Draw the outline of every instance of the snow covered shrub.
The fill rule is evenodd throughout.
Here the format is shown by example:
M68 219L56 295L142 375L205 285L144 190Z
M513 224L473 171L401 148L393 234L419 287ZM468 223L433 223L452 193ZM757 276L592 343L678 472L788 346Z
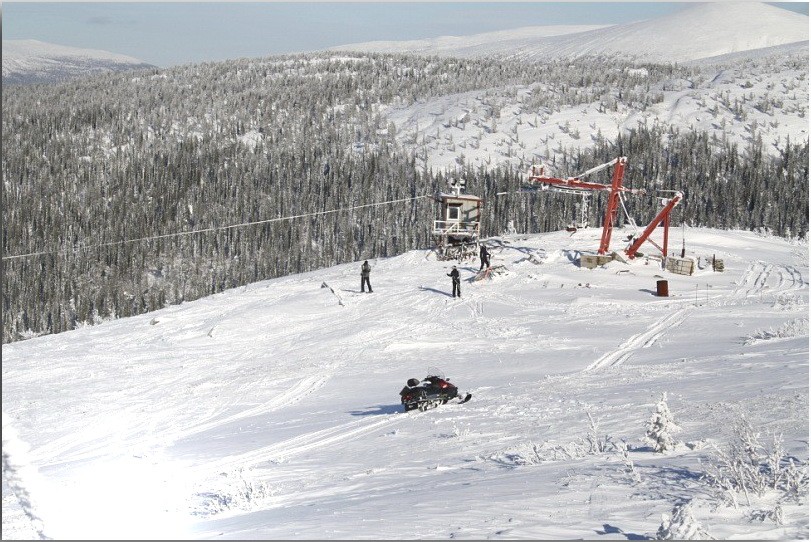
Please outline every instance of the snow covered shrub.
M451 438L464 437L470 434L470 427L460 427L454 420L453 424L453 428L452 432L448 433L442 433L440 436L444 438Z
M808 465L799 465L795 458L789 456L783 446L782 436L774 435L769 449L760 442L760 435L756 433L745 418L735 428L736 440L730 443L727 450L720 450L717 446L712 446L715 452L714 463L706 464L703 479L720 492L725 502L738 508L738 495L742 493L748 506L752 505L752 496L763 497L768 493L777 492L778 506L780 502L793 501L799 503L807 498L809 477L808 472ZM776 520L782 518L782 511L776 508L766 516Z
M693 517L691 500L675 505L670 515L666 514L662 514L662 522L656 534L656 540L689 540L714 539L698 521Z
M744 344L748 346L760 342L775 339L789 338L801 336L807 336L809 333L809 324L807 319L803 318L799 318L788 321L776 330L772 328L765 330L761 330L754 334L746 338Z
M522 444L512 448L503 454L492 456L495 460L516 465L529 465L552 461L566 461L584 458L591 454L589 447L584 438L564 444L555 444L547 442L540 444L530 442Z
M767 518L778 525L784 525L784 516L782 506L778 502L774 509L756 510L752 511L749 516L749 521L757 521L764 522Z
M586 411L589 421L590 431L586 438L586 442L588 443L588 453L592 455L605 452L609 450L609 448L614 448L615 444L611 441L611 437L607 435L599 436L599 424L593 417L590 412Z
M195 500L191 506L192 514L200 516L212 516L230 510L242 510L247 511L252 509L256 502L270 496L271 492L267 488L266 484L246 479L242 468L238 470L229 474L223 473L217 483L218 487L195 493Z
M564 444L553 444L545 441L541 445L531 442L523 443L500 454L494 454L490 459L512 465L528 465L551 461L580 459L592 455L602 454L616 449L616 445L608 435L600 436L598 422L587 410L586 414L589 420L589 432L585 438L581 437L571 442Z
M491 460L511 466L522 466L538 464L547 461L554 460L557 458L550 456L546 441L539 445L538 443L528 442L517 445L504 452L495 454L490 457Z
M589 411L585 411L589 421L589 431L585 438L581 437L576 440L565 445L555 445L548 448L554 459L575 459L585 457L589 455L596 455L605 453L616 448L616 444L612 442L612 438L608 435L600 435L599 424Z
M615 447L629 474L635 483L641 483L641 477L634 464L632 459L630 457L630 446L623 440L621 444L615 446Z
M679 431L680 427L676 424L673 416L666 402L666 393L663 393L660 400L656 405L656 409L647 423L646 430L645 440L651 443L656 453L663 453L669 451L675 448L676 444L673 434Z
M41 540L51 539L46 533L44 520L40 511L40 504L36 496L39 489L45 489L42 478L36 467L30 464L28 457L30 453L30 446L20 439L9 415L3 410L2 415L2 462L3 484L3 507L6 508L6 483ZM3 538L6 538L5 522L3 528Z
M794 310L805 304L802 298L796 294L786 293L782 293L776 298L772 307L779 310L785 311L790 310ZM806 327L807 325L807 319L806 321Z

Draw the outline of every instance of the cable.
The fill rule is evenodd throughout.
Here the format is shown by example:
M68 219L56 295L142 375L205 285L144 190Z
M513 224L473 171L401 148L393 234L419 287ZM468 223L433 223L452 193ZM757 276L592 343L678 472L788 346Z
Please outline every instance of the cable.
M638 227L634 220L630 215L627 210L625 206L624 198L620 192L619 196L619 200L621 204L623 210L626 217L631 224L635 234L638 232Z
M434 197L430 195L422 195L408 198L404 198L375 203L361 205L350 207L317 212L270 219L209 228L198 230L183 232L178 232L147 237L102 243L93 245L82 245L75 247L71 250L43 251L17 255L7 256L3 256L1 260L8 260L48 254L54 254L59 255L82 250L86 250L115 245L120 245L137 242L175 237L243 227L267 223L277 222L294 219L340 212L369 207L415 200L423 198Z

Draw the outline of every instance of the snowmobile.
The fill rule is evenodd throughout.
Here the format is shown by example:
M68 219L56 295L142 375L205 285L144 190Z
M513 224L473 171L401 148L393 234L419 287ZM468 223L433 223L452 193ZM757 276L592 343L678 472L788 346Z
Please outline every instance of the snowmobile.
M405 387L400 391L401 403L404 407L405 412L416 409L422 411L445 404L452 399L460 399L459 403L465 403L471 399L472 393L462 396L456 386L452 384L440 371L429 371L428 376L421 380L414 378L408 379Z

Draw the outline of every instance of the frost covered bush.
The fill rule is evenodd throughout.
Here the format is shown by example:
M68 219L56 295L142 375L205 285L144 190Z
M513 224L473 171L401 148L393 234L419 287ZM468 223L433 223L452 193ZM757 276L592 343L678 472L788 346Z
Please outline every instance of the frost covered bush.
M771 445L767 447L761 443L760 436L744 418L735 428L735 439L724 451L713 445L715 453L714 461L705 466L703 478L709 485L720 493L724 502L737 508L739 504L739 496L742 494L748 506L752 506L754 497L763 497L770 493L777 493L777 504L772 510L755 512L761 520L768 518L779 524L782 520L781 502L793 501L799 503L807 499L809 477L807 464L801 464L798 460L787 453L783 446L782 435L773 435Z
M691 501L687 501L676 505L673 509L670 515L662 514L662 522L656 534L656 540L689 540L714 539L700 523L693 517Z
M609 435L600 435L599 424L597 420L587 411L587 415L589 420L589 425L590 431L586 438L586 442L588 446L588 453L592 455L608 451L616 446Z
M630 447L624 440L618 445L616 445L616 450L634 483L641 483L641 477L635 466L633 461L630 457Z
M243 470L239 469L238 471L228 474L223 473L217 484L218 487L196 493L192 513L201 516L212 516L230 510L251 510L257 501L264 499L271 494L266 484L252 480L246 479Z
M511 465L532 465L544 462L581 459L591 454L589 447L585 439L581 438L565 444L557 444L546 442L540 444L532 442L523 443L505 452L493 455L491 459Z
M752 511L749 515L749 521L757 521L764 522L768 519L779 525L784 525L784 515L781 503L778 503L773 509L757 510Z
M646 425L646 431L645 440L651 443L654 449L658 453L663 453L671 450L675 448L676 444L673 434L679 431L680 427L676 424L673 416L666 402L666 393L663 393L660 400L656 405L655 410Z
M801 297L792 293L780 293L775 300L772 307L779 310L793 310L805 304ZM808 322L806 318L806 327L807 329Z
M501 454L496 454L490 458L503 463L515 465L530 465L550 461L581 459L590 455L596 455L615 450L617 447L610 436L600 434L598 421L587 411L586 413L589 421L589 431L587 435L565 444L555 444L547 442L540 444L528 442L515 447Z
M745 341L745 345L751 345L758 342L776 339L806 336L809 334L809 324L807 319L803 318L799 318L788 321L777 329L770 328L767 330L761 330L754 334L749 336Z
M547 442L540 444L532 442L526 442L513 447L506 451L492 455L489 459L511 466L522 466L538 464L547 461L553 461L560 458L550 455L549 447Z

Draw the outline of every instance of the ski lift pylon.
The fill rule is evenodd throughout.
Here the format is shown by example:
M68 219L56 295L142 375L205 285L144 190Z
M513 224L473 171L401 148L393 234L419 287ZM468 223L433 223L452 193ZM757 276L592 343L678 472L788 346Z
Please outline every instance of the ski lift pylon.
M598 255L604 255L608 252L614 223L621 204L627 216L622 198L624 194L645 194L644 189L631 189L622 185L627 159L622 156L588 170L579 176L563 179L544 175L543 166L532 166L528 178L530 185L539 187L571 192L604 191L609 193L607 205L603 220L603 227ZM664 200L664 207L646 228L640 236L633 239L625 251L628 258L633 260L637 255L637 251L643 242L649 241L661 251L663 258L667 256L668 233L670 221L670 214L673 209L681 200L683 196L681 192L675 190L675 195L668 200ZM611 184L606 184L583 181L583 177L600 171L614 165ZM661 247L649 239L650 235L660 223L664 225L664 239Z

